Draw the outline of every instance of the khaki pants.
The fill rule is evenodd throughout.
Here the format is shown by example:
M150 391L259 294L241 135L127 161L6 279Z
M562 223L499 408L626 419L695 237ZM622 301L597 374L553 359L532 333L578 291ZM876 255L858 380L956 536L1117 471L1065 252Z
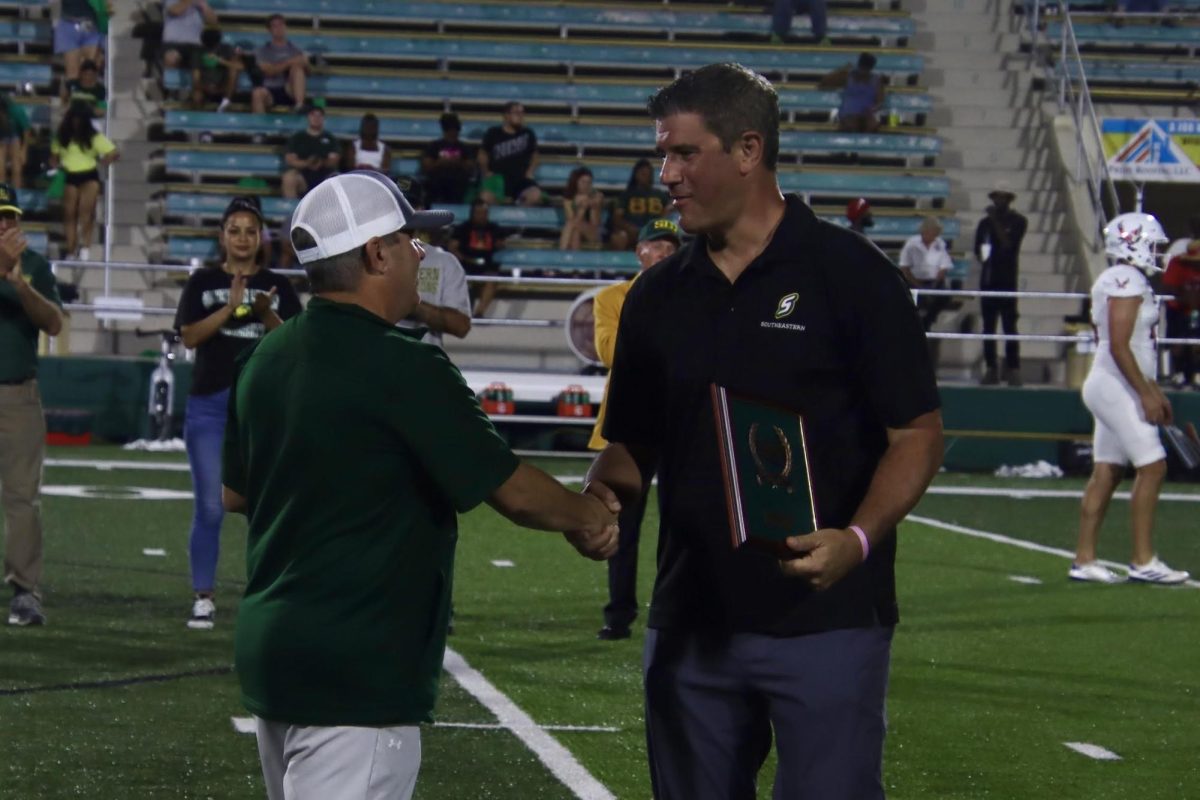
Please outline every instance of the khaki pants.
M46 427L36 378L17 385L0 385L0 501L5 517L5 543L4 578L6 582L37 594L43 565L43 542L39 497L45 448Z

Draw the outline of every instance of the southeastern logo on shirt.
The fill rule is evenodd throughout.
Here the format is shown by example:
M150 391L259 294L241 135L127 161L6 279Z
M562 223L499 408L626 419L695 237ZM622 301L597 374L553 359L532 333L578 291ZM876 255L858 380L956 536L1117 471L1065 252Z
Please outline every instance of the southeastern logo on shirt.
M790 316L794 311L799 297L798 293L794 292L785 295L780 298L774 312L774 321L761 321L760 326L764 328L800 331L807 329L803 324L790 323L778 321Z

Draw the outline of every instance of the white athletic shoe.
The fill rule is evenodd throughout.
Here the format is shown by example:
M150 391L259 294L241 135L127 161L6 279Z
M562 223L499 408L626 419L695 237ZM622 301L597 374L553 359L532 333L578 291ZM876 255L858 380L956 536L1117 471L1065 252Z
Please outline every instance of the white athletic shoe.
M1132 581L1170 585L1182 583L1191 576L1187 571L1173 570L1155 555L1148 563L1138 566L1131 563L1129 567L1128 578Z
M201 597L197 597L193 605L192 615L187 623L187 627L194 630L210 630L214 628L215 604L211 598Z
M1085 564L1072 564L1068 574L1070 580L1111 584L1120 582L1120 577L1115 573L1096 561Z

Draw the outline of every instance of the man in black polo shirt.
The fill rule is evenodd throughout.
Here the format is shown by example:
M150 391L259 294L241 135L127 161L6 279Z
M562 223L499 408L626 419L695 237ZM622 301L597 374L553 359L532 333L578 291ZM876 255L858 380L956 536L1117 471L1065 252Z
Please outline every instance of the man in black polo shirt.
M894 584L895 526L918 500L942 461L942 437L938 395L916 311L898 269L862 236L821 221L798 197L781 195L776 178L779 110L775 91L765 79L738 65L718 63L684 76L650 99L662 161L661 179L693 241L643 274L625 300L610 379L605 436L610 443L590 469L590 491L634 502L645 477L658 470L661 521L658 568L644 656L648 747L654 794L659 799L754 797L756 774L775 737L779 755L774 797L882 798L883 709L892 632L898 618ZM710 383L803 413L820 531L787 539L789 559L731 547L710 391Z
M445 211L415 212L391 180L376 171L357 171L331 178L305 196L291 218L291 238L315 295L304 312L276 329L243 356L231 392L223 465L223 499L227 510L245 512L249 519L246 593L238 611L234 655L244 703L258 718L258 745L269 798L385 797L405 800L412 795L421 758L419 724L431 720L445 646L459 514L486 501L513 522L531 528L566 531L568 540L585 556L603 560L617 550L615 507L570 491L536 468L520 463L489 422L463 378L441 350L394 326L419 304L418 271L423 249L410 232L445 226L453 217Z

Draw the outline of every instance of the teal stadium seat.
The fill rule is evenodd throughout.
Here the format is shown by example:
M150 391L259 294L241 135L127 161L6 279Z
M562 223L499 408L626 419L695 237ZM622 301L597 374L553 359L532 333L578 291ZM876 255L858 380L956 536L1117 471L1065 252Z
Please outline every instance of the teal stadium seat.
M509 98L519 98L528 106L559 105L576 110L582 108L642 109L653 89L650 85L551 81L513 80L500 81L454 78L405 78L389 74L371 75L316 74L309 78L307 86L310 93L317 96L374 100L418 100L456 104L473 103L495 107L499 91ZM786 113L831 111L840 105L840 94L835 91L785 89L779 91L781 109ZM932 107L931 98L925 94L890 92L885 99L884 110L897 113L906 122L927 114ZM175 69L164 71L164 87L172 91L190 88L191 78L187 71ZM249 92L251 88L250 78L243 73L239 79L239 90Z
M1088 45L1109 47L1120 46L1136 47L1140 49L1148 47L1163 48L1187 48L1191 56L1200 42L1200 27L1185 25L1166 27L1156 24L1127 24L1120 27L1109 23L1076 22L1073 26L1078 44L1085 49ZM1056 21L1047 25L1046 38L1057 42L1062 36L1062 24Z
M1140 60L1085 55L1082 60L1084 72L1089 81L1138 84L1188 84L1200 82L1200 65L1193 60L1182 61ZM1060 63L1055 66L1055 75L1060 75L1067 69L1073 78L1078 78L1078 68L1073 65L1068 67Z
M52 29L49 22L45 20L22 20L0 19L0 41L11 42L21 45L32 44L52 44Z
M49 206L48 199L44 190L32 189L18 189L17 192L18 201L24 213L43 213L47 211Z
M928 200L941 200L949 194L949 180L943 177L890 174L807 170L802 172L784 171L779 172L780 185L785 191L836 197L856 197L909 199L918 203ZM282 156L271 152L191 150L173 148L166 151L165 166L168 174L181 174L196 178L207 175L242 176L278 176L283 168ZM630 165L605 164L590 166L597 186L613 192L623 189L629 177ZM564 186L575 164L541 163L535 175L539 183L548 187ZM392 175L416 175L419 171L418 159L397 157L392 164Z
M0 86L8 86L12 87L21 86L27 83L39 88L47 88L51 85L52 77L52 69L50 63L25 63L9 61L0 61Z
M941 150L941 140L936 136L903 134L861 134L830 131L791 131L781 131L780 144L782 152L799 155L853 152L867 156L912 162L931 161ZM296 115L215 113L173 109L166 112L164 124L167 132L248 134L290 135L303 124ZM539 124L533 126L542 145L568 145L580 154L589 146L645 152L654 149L654 131L647 125ZM403 119L392 117L380 117L380 136L390 141L427 142L440 137L440 127L435 119ZM358 116L331 114L326 117L326 129L337 136L356 136L360 121ZM463 138L469 141L479 141L492 123L464 121Z
M760 71L787 75L824 74L844 66L852 57L843 51L797 47L777 48L700 44L676 47L659 44L640 45L585 41L497 41L491 37L381 34L377 33L289 32L289 39L310 54L361 59L435 61L442 65L454 63L578 66L602 66L611 69L683 69L720 61L739 62ZM922 55L879 51L875 70L896 80L914 81L924 68ZM266 43L270 35L263 29L226 31L226 40L249 50Z
M49 247L49 237L46 231L42 230L27 230L23 231L28 247L32 250L44 256L47 255Z
M613 32L660 32L669 34L720 35L727 33L767 34L770 20L762 14L715 11L618 8L606 8L602 5L570 5L404 2L396 0L213 0L209 4L225 16L263 17L275 13L326 19L425 23L535 29L567 32L571 30ZM835 14L828 19L828 32L831 37L841 39L876 39L886 44L906 41L915 31L914 20L905 16L876 15L840 16ZM803 34L809 31L807 17L798 17L794 33Z

